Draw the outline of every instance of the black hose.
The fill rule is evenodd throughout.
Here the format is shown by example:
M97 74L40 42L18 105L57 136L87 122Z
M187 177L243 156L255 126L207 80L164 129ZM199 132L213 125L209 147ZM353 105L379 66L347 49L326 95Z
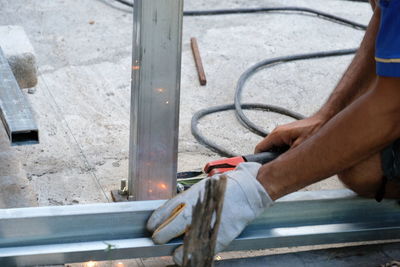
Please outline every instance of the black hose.
M198 123L200 119L210 114L231 110L235 110L235 104L228 104L226 105L216 106L209 108L203 109L199 111L194 114L191 120L191 130L192 134L198 142L206 147L222 156L227 157L232 157L238 155L218 145L207 138L201 134L198 128ZM245 103L241 105L241 109L254 110L260 110L269 112L273 112L285 115L291 117L295 119L302 119L305 117L300 114L278 106L264 104L252 103Z
M311 14L315 15L333 22L356 28L356 29L365 30L366 26L331 14L324 12L308 8L296 7L261 7L257 8L243 8L227 9L207 10L185 11L183 13L184 16L208 16L221 15L244 14L265 13L272 12L293 12ZM125 0L114 0L129 7L133 7L133 3L129 2Z
M246 70L240 77L236 85L234 101L235 111L237 117L241 124L254 133L262 137L268 136L268 133L252 122L248 118L244 113L242 109L241 98L244 86L246 82L250 77L261 69L274 66L280 63L302 60L309 59L322 58L347 55L356 53L357 49L348 49L344 50L340 50L321 52L281 57L274 58L261 61L255 64ZM292 115L295 113L289 110L274 106L271 106L269 112L272 112L284 115L298 119L305 118L300 114Z
M321 18L323 18L333 22L338 23L358 29L365 30L366 26L334 15L320 11L312 9L299 7L262 7L260 8L243 8L229 9L211 10L189 11L184 11L184 16L203 16L239 14L258 13L264 13L281 11L282 12L289 12L306 13L316 15Z
M248 103L244 104L241 103L241 98L245 83L255 73L262 69L274 66L278 64L293 61L328 57L348 55L355 53L358 49L345 49L343 50L338 50L288 56L274 58L261 61L248 68L240 77L237 83L235 91L234 104L223 105L204 109L197 112L193 115L191 122L191 131L196 140L203 145L222 156L229 157L236 156L236 154L216 144L201 134L197 126L200 119L210 114L230 110L234 110L237 118L242 125L257 135L264 137L268 135L268 133L254 123L244 114L243 109L253 109L276 113L294 118L295 119L302 119L305 117L298 113L285 108L273 105ZM366 26L346 20L345 25L358 29L366 29ZM336 21L343 22L342 19L337 20L335 16L329 16L330 20L333 17Z
M132 7L133 7L133 3L128 1L122 0L113 0L127 6Z
M217 106L200 110L193 115L191 122L191 130L192 134L199 143L222 156L227 157L237 156L238 155L216 144L201 134L197 126L200 119L208 115L229 110L235 110L235 113L240 123L249 130L258 135L264 137L270 134L255 124L244 114L243 110L260 110L284 115L298 120L306 118L303 115L285 108L273 105L254 103L241 103L241 98L245 83L255 73L262 69L274 66L280 63L302 60L347 55L355 53L358 49L343 49L345 50L340 50L321 52L306 54L295 55L263 60L255 64L246 70L240 77L237 83L235 91L234 104L232 104Z

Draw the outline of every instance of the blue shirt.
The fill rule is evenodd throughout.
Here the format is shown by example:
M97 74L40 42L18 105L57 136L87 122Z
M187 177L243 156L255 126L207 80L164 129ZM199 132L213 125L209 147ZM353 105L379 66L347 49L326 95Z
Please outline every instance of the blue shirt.
M376 42L376 50L375 54L376 66L376 72L378 76L396 77L400 77L400 0L380 0L379 4L381 11L381 18L379 30Z

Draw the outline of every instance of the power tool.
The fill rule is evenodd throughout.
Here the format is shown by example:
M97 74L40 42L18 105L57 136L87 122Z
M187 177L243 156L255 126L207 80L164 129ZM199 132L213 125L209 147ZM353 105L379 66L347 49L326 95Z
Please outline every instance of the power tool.
M205 178L210 177L216 174L220 174L229 171L234 170L240 163L245 162L257 162L261 164L265 164L275 159L287 149L283 150L279 150L254 154L247 155L243 156L239 156L212 161L206 164L202 171L198 171L184 172L178 173L177 180L177 189L178 193L190 188L190 186Z

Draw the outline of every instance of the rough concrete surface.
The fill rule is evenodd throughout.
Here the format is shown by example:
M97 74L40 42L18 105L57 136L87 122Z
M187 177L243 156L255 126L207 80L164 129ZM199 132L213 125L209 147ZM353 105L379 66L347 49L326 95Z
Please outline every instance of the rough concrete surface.
M22 198L28 195L34 195L38 205L63 205L110 201L110 190L118 188L120 179L127 178L130 90L130 74L132 39L132 15L130 9L110 0L44 0L40 1L0 0L0 25L17 25L24 28L36 52L39 78L36 93L27 95L33 107L40 129L40 145L10 148L5 144L1 144L0 181L7 181L10 171L15 177L12 182L16 188L15 194ZM291 14L276 12L269 14L259 14L184 18L179 148L178 171L198 169L207 162L220 157L196 142L190 131L190 119L195 112L203 108L233 102L234 87L239 75L249 67L262 59L291 54L358 47L364 32L308 15ZM244 95L244 102L259 102L284 106L306 115L312 114L325 100L350 61L352 56L345 56L284 64L258 73L248 81ZM309 0L256 0L242 1L212 0L186 0L185 10L271 6L296 6L309 7L328 12L362 23L367 24L371 14L370 6L365 3L336 0L315 1ZM206 117L200 124L200 130L213 140L237 153L248 154L261 139L240 126L232 111ZM275 126L292 120L278 115L252 111L246 113L252 120L271 131ZM197 38L208 82L204 87L199 85L190 45L190 37ZM307 189L336 188L343 186L333 178L312 186ZM7 163L11 158L12 164Z
M244 266L260 267L264 266L273 267L289 266L304 267L318 267L322 266L327 267L353 267L357 266L368 267L377 267L394 260L400 258L400 247L399 243L394 243L390 244L385 244L360 246L349 249L348 247L338 248L334 248L322 250L307 251L294 253L263 256L257 257L217 261L215 265L217 267ZM387 265L395 267L399 265Z
M30 88L36 86L37 82L37 68L35 55L34 50L22 26L10 25L0 26L0 46L4 53L6 57L20 88Z
M7 135L4 129L0 129L0 208L12 208L36 206L37 204L36 194L35 194L32 186L26 178L27 176L23 164L20 159L20 154L10 147Z

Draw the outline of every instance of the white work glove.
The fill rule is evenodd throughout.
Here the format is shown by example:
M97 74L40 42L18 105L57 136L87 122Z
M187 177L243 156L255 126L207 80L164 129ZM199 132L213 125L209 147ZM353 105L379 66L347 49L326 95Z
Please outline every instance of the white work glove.
M261 166L259 163L242 163L233 171L224 173L228 177L221 217L221 221L216 244L215 253L219 252L226 248L244 229L248 224L265 211L273 202L263 187L256 178L258 171ZM179 194L154 211L147 223L147 229L153 233L152 237L155 243L159 244L163 244L174 238L184 234L189 225L191 224L193 207L196 203L199 196L204 197L206 178L191 187L189 190ZM183 245L175 250L173 255L175 263L181 266L183 259ZM219 179L219 175L216 175L209 179Z

